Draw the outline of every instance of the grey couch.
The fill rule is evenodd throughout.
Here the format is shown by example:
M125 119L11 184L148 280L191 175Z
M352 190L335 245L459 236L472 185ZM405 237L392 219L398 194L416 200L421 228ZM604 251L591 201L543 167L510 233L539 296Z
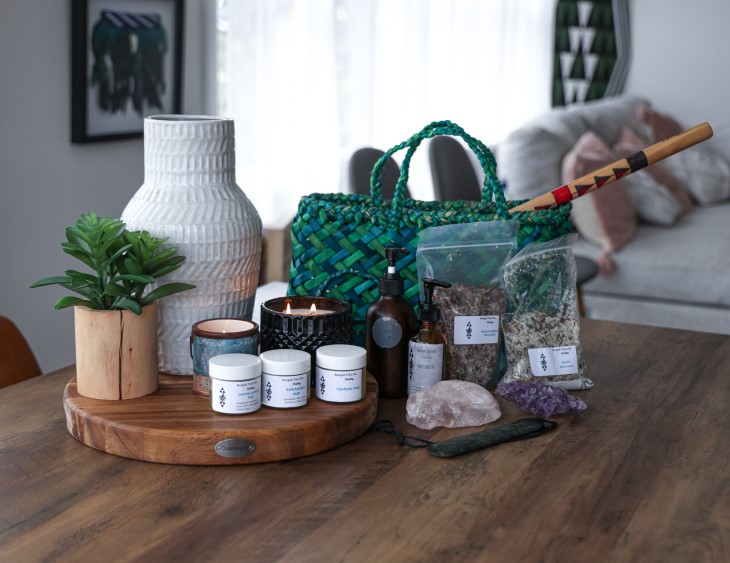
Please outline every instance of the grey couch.
M698 205L669 227L641 223L632 241L609 255L616 268L610 273L602 273L583 287L583 297L587 316L602 319L730 334L730 253L727 248L730 237L730 202L723 196L714 196ZM507 183L507 194L510 199L531 198L562 184L561 171L562 160L586 130L594 130L610 144L617 139L622 126L641 128L634 109L642 98L626 96L563 109L556 109L531 121L510 134L497 149L498 174ZM730 161L730 145L717 138L702 144L704 157ZM579 238L575 253L597 259L605 250ZM692 181L701 182L702 172L692 175ZM687 171L675 162L674 167L680 172ZM730 176L726 190L730 196ZM680 154L669 158L677 160Z

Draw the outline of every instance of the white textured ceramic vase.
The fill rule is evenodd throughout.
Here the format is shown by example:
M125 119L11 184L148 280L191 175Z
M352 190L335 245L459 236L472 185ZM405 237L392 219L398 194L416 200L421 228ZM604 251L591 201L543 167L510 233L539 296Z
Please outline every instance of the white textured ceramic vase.
M231 119L203 116L161 115L144 118L144 150L145 172L144 183L127 205L121 217L129 230L148 230L153 236L170 238L165 245L179 247L179 254L186 257L180 268L161 279L160 283L181 282L196 284L196 289L163 298L159 302L158 335L160 372L192 376L193 370L189 341L192 325L197 321L219 317L251 319L260 266L262 224L258 212L235 181L234 123Z

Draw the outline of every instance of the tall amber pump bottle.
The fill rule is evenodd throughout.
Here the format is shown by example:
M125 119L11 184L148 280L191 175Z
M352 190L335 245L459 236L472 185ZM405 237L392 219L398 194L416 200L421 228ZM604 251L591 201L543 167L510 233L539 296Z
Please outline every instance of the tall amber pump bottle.
M417 326L414 308L402 297L404 290L404 279L396 272L396 263L400 254L408 254L408 250L388 247L385 251L388 264L387 270L379 281L379 298L368 308L366 316L366 334L367 368L377 381L379 388L379 396L383 398L397 398L407 396L407 368L409 339L415 334Z
M419 323L419 330L409 343L408 374L408 387L407 391L409 396L419 391L426 389L445 378L445 349L447 345L447 340L437 327L437 323L440 319L440 312L437 304L433 302L433 287L449 288L452 284L429 278L423 280L424 292L424 300L420 303L417 316Z

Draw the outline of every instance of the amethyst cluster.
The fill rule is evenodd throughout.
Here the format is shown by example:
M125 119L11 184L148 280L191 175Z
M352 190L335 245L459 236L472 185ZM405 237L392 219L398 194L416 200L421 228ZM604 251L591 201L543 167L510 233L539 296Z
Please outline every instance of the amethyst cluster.
M569 394L562 389L534 381L517 380L507 383L500 383L495 390L497 394L513 402L523 411L539 416L549 417L553 415L585 410L588 406L581 399Z

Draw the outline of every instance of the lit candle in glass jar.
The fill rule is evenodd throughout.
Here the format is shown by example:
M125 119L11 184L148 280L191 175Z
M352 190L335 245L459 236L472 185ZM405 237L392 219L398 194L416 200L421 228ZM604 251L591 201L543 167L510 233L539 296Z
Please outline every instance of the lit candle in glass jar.
M261 305L261 352L276 349L295 349L309 352L314 366L314 353L319 346L330 344L349 344L351 340L352 316L351 305L344 301L328 297L312 296L288 296L269 300Z
M223 354L239 353L257 355L259 346L259 333L257 323L241 319L223 318L201 320L192 326L190 338L190 353L193 360L193 392L205 397L209 397L209 362L210 358Z
M327 309L318 309L315 303L312 303L309 309L303 308L298 308L292 309L290 303L287 301L286 306L284 313L288 315L301 315L305 316L312 315L325 315L333 313L334 311Z

